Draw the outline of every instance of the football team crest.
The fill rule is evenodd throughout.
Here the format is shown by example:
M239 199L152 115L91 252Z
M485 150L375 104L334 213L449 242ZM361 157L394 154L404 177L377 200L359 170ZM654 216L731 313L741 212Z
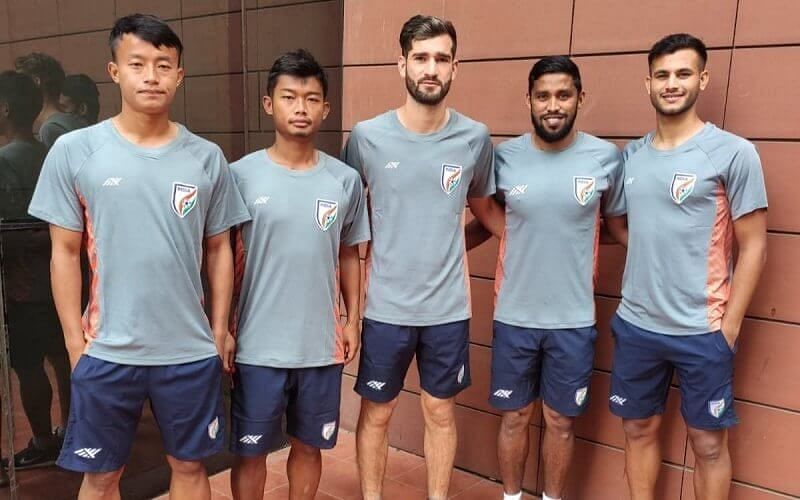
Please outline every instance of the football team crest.
M708 405L709 409L709 413L716 418L720 418L724 411L726 406L724 398L719 400L713 400L709 401Z
M582 206L586 206L595 194L596 190L596 182L595 177L583 176L575 176L573 179L573 191L576 201Z
M443 164L441 172L441 186L445 193L449 195L457 188L461 181L463 168L461 166L449 164Z
M695 174L675 173L672 180L670 191L671 197L676 204L680 204L693 192L697 178Z
M336 421L332 421L327 423L323 425L322 430L322 436L326 441L331 439L336 429Z
M338 210L338 202L329 200L317 199L316 202L316 222L319 228L323 231L327 231L333 224L337 218Z
M576 390L575 395L575 401L578 406L582 406L586 399L587 395L587 387L583 387Z
M172 209L179 217L183 218L190 213L197 203L198 195L198 190L197 186L177 182L173 182L172 193Z

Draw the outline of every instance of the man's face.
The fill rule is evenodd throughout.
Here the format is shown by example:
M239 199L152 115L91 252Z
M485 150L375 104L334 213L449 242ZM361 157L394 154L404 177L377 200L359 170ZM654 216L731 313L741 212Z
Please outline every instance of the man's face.
M551 143L559 141L569 135L572 130L578 111L583 104L584 92L578 92L571 75L564 73L543 74L535 81L527 100L531 113L531 119L536 135L546 142Z
M263 106L267 114L273 117L276 130L281 135L299 138L313 138L318 131L329 112L331 106L325 99L321 82L315 77L302 78L288 75L280 75L271 96L263 96Z
M402 77L404 78L407 90L414 100L423 105L436 106L444 100L449 91L451 83L457 72L457 63L452 54L452 39L447 35L442 35L430 39L413 41L411 49L405 58L401 56L398 62L398 68Z
M82 115L86 112L81 109L86 107L69 97L62 94L59 99L59 103L64 112L72 114Z
M672 54L663 55L654 60L650 68L650 73L646 79L646 87L652 104L658 114L666 116L679 115L694 107L700 92L708 85L708 72L702 68L702 61L698 53L691 49L681 49Z
M155 115L168 113L176 91L184 76L184 71L179 65L179 55L177 49L163 46L157 47L131 34L126 34L119 40L115 53L115 60L108 64L108 69L113 81L119 84L123 102L132 109L138 112Z

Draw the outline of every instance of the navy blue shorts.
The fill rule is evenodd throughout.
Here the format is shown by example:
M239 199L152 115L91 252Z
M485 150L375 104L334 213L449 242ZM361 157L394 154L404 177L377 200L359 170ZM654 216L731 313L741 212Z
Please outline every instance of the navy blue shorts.
M733 369L734 351L729 346L721 330L699 335L677 336L660 334L639 328L615 315L611 324L615 342L609 405L612 413L625 419L640 419L663 413L673 371L677 370L681 396L681 412L688 426L699 429L716 430L729 427L739 422L733 407Z
M403 387L406 374L415 353L422 389L436 398L446 399L454 396L471 384L469 365L469 321L465 320L432 326L402 326L379 322L364 318L359 369L355 390L361 396L371 401L379 403L389 402L398 396Z
M282 425L283 416L286 415L287 429L288 434L306 444L321 449L329 449L335 446L338 434L341 385L343 365L339 364L319 367L297 368L274 368L237 363L234 375L234 387L232 395L232 430L230 451L240 456L258 456L266 454L280 445L283 438Z
M221 359L217 356L192 363L158 366L140 366L117 364L83 354L74 369L71 379L71 408L64 442L57 464L62 467L73 471L94 473L115 471L125 465L128 459L145 399L149 399L153 413L160 430L166 453L180 460L189 461L199 460L222 450L224 435L224 414L221 395Z
M539 397L552 409L563 415L572 417L580 415L588 405L588 387L593 365L594 349L597 333L593 326L573 329L541 329L520 327L494 321L494 335L492 347L492 361L489 403L498 410L509 411L523 408Z

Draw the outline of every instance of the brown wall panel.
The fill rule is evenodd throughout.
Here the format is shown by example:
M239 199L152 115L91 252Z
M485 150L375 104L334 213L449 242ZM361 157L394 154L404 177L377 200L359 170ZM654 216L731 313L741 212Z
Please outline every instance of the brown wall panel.
M596 288L596 292L607 295L621 296L622 275L624 270L626 259L626 249L622 246L618 244L612 244L610 245L600 245L599 253L598 274L598 279Z
M100 108L99 120L108 118L117 114L121 108L120 95L118 86L113 83L100 83L98 85Z
M11 55L11 44L5 43L0 45L0 68L4 71L13 68L13 61Z
M784 320L782 321L800 322L800 266L796 265L800 257L800 236L781 234L768 234L768 251L767 262L750 306L748 310L748 314L762 318Z
M613 350L613 339L611 333L610 322L618 307L619 303L619 299L613 299L602 297L597 297L595 301L596 309L598 337L595 346L595 354L594 367L606 371L610 371L612 366Z
M135 13L141 13L152 14L164 19L178 19L181 15L181 0L116 0L116 15L119 17Z
M222 75L220 76L206 76L186 78L184 87L186 94L187 124L190 129L195 132L233 132L242 130L243 123L242 108L242 75Z
M89 33L63 36L60 40L62 51L62 57L61 62L66 74L82 73L86 74L96 82L111 82L107 69L108 62L112 59L108 43L108 32L102 31Z
M248 96L248 108L247 110L249 130L252 132L261 130L260 122L261 118L265 113L263 109L262 100L263 91L261 85L261 74L254 72L248 73L248 82L247 86Z
M800 155L800 142L779 142L757 141L756 146L761 158L767 189L769 205L768 214L769 229L783 231L800 232L800 200L797 196L794 184L798 169L797 160Z
M725 120L726 129L745 137L768 138L800 138L800 129L797 118L800 114L800 87L795 83L800 76L800 67L797 63L800 58L800 47L774 47L770 48L738 49L734 51L727 108Z
M469 270L471 275L491 279L495 278L497 263L497 257L499 245L499 239L491 237L478 246L471 249L468 253L468 260ZM475 218L467 208L467 224Z
M377 66L375 67L344 67L343 72L343 85L342 126L343 130L351 130L357 122L371 118L388 110L399 107L404 102L406 91L402 80L395 66Z
M8 14L9 38L13 40L19 40L59 34L58 0L7 0Z
M470 341L490 347L492 343L492 323L494 308L494 281L477 278L472 278L470 282L471 283L472 305L472 317L470 323Z
M241 11L241 0L182 0L182 17L191 17L203 15L214 14L237 11ZM256 6L256 0L247 0L246 8L251 8Z
M8 41L10 37L9 30L9 23L8 21L9 17L8 0L0 0L0 20L4 20L0 24L0 43Z
M228 161L232 162L244 155L244 133L228 133L224 134L216 133L211 134L198 134L207 139L219 145Z
M800 19L800 3L795 0L739 0L736 33L736 45L781 44L800 43L800 30L798 30L798 19Z
M41 52L49 55L60 61L63 60L61 41L61 37L51 37L36 39L20 42L14 42L10 44L12 63L11 69L13 69L13 61L18 57L26 55L33 52Z
M229 73L241 73L242 69L241 46L241 14L234 13L188 19L183 21L183 42L185 47L184 62L187 73L193 76L210 74Z
M647 51L659 38L670 33L686 32L702 38L711 47L728 46L732 43L737 0L711 0L704 1L682 0L672 1L667 8L658 0L642 0L635 2L624 0L575 0L572 50L574 54L625 51Z
M100 1L94 0L58 0L58 17L60 33L73 33L94 30L106 30L110 29L114 22L115 18L114 5L114 1L104 0Z

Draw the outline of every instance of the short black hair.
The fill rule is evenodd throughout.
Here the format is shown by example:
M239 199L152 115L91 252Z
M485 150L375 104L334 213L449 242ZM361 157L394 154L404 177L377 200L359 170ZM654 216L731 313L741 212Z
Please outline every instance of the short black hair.
M267 82L267 95L272 96L280 76L285 75L301 78L316 78L321 84L323 91L323 98L327 97L328 89L328 79L325 71L309 51L305 49L296 49L296 50L285 53L276 59L269 71Z
M703 41L698 38L686 33L678 33L665 36L653 45L648 54L648 66L651 67L654 60L662 56L673 54L679 50L688 49L694 50L699 56L701 60L701 70L704 69L707 61L707 48Z
M42 94L31 77L11 70L0 73L0 101L5 102L9 108L9 119L18 130L32 131L33 123L41 111L43 104Z
M579 69L572 59L566 56L548 56L541 59L535 63L530 71L528 79L528 93L532 91L535 81L545 74L563 73L570 76L579 94L582 90L582 83Z
M63 85L61 94L80 104L85 104L87 107L87 117L91 123L96 123L99 115L99 91L97 86L93 80L88 76L84 74L67 75Z
M412 48L413 42L417 41L431 39L443 35L448 35L452 41L452 57L455 57L457 45L457 36L455 28L451 21L428 15L415 15L405 22L400 32L399 41L403 56L407 57Z
M164 47L176 49L180 60L183 50L183 46L180 39L168 24L156 16L144 14L133 14L117 19L109 35L109 44L111 51L112 59L115 59L115 52L119 42L125 34L131 34L151 44L156 47Z
M53 100L57 100L61 92L61 88L65 78L65 73L61 64L53 57L45 53L33 52L16 58L15 63L16 70L39 80L39 87L43 95Z

